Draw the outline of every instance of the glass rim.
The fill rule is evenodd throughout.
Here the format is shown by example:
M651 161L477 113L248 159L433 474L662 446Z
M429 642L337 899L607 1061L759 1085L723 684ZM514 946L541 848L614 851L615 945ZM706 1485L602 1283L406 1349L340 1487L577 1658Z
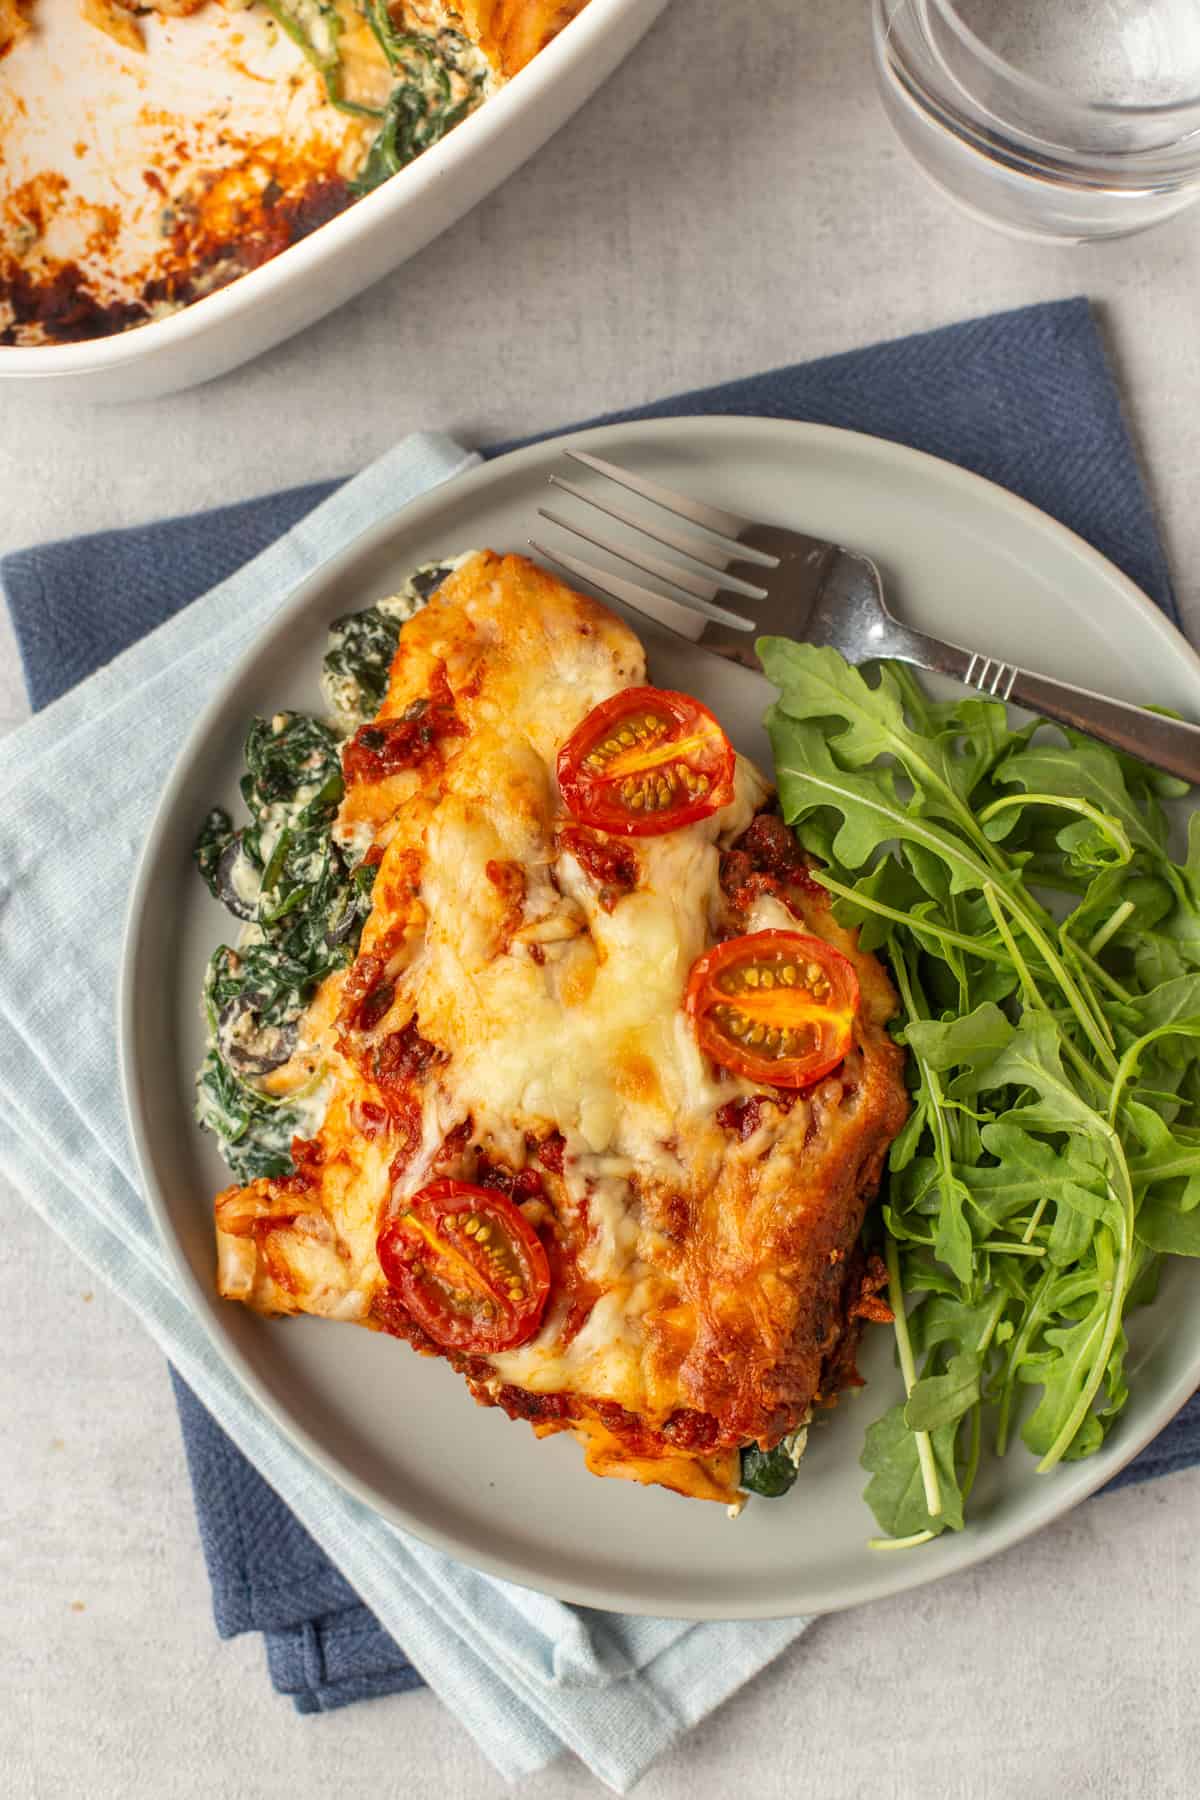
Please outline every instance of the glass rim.
M961 19L953 0L927 0L971 54L993 72L1027 93L1092 116L1127 119L1160 119L1200 110L1200 89L1180 100L1138 103L1090 100L1069 90L1025 73L994 51ZM914 0L874 0L884 17L886 36L890 36L893 16L912 5Z

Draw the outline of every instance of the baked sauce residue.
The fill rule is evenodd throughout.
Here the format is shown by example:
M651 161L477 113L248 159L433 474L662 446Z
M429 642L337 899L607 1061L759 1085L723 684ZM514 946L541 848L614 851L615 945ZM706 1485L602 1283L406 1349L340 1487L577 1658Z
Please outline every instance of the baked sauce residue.
M347 208L355 195L337 166L343 148L318 138L306 143L239 140L229 131L222 133L222 151L231 161L193 176L181 196L172 186L172 176L192 161L186 142L177 142L163 165L143 171L144 184L162 199L160 249L150 254L132 280L122 278L118 288L104 278L104 266L117 246L122 223L116 208L89 204L73 194L62 174L42 174L25 181L0 200L0 344L81 342L122 331L184 306L260 266ZM71 239L81 245L78 256L56 257L46 244L56 224L71 226Z

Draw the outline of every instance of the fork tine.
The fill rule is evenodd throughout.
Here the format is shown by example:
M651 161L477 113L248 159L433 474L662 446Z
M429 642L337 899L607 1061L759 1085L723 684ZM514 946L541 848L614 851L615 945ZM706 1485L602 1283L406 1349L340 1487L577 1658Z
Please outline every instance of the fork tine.
M768 567L776 567L778 559L766 553L740 544L739 535L750 528L753 522L726 511L695 500L601 458L580 450L567 449L567 456L670 512L727 539L731 550L739 559Z
M579 486L553 474L549 478L550 484L609 517L686 556L721 578L714 586L755 599L765 598L765 589L727 573L728 564L734 558L716 547L710 539L702 539L696 533L674 530L668 526L654 526L623 508L604 503Z
M531 538L528 544L536 553L576 579L584 580L601 593L625 606L658 627L663 628L691 643L696 643L704 627L700 615L691 608L584 560L553 549Z
M716 604L714 596L722 584L709 582L678 565L644 551L637 554L596 537L549 509L538 508L539 516L644 574L648 574L674 587L687 597L682 604L713 622L737 630L754 630L753 623L742 615Z

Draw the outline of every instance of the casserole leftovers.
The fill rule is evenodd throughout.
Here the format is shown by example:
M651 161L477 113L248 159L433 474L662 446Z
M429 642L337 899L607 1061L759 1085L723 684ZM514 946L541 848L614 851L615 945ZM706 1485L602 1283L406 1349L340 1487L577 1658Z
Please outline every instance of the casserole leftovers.
M0 344L60 343L99 337L163 316L267 261L410 163L514 76L584 7L582 0L213 0L0 0ZM62 109L70 109L74 148L64 156Z

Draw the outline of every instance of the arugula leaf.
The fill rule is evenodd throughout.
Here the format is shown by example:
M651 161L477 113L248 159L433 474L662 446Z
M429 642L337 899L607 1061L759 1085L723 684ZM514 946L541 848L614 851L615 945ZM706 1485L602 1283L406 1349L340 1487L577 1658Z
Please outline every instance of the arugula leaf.
M1187 974L1168 979L1154 985L1149 991L1133 1000L1131 1009L1135 1017L1139 1034L1148 1033L1176 1022L1193 1021L1200 1017L1200 974Z
M1106 1308L1103 1294L1097 1293L1086 1315L1075 1324L1046 1328L1043 1342L1053 1350L1053 1357L1034 1366L1027 1364L1017 1372L1020 1379L1038 1383L1043 1393L1032 1415L1025 1422L1021 1435L1028 1448L1039 1457L1046 1457L1071 1426L1071 1422L1081 1411L1081 1400L1095 1370L1106 1327ZM1074 1439L1076 1429L1070 1429L1070 1441ZM1098 1440L1088 1448L1098 1447Z
M1097 1190L1096 1170L1074 1140L1061 1148L1012 1122L998 1119L985 1125L980 1132L982 1148L996 1160L992 1164L963 1167L960 1173L980 1217L993 1231L1011 1219L1052 1204L1061 1209L1072 1210L1093 1226L1105 1215L1106 1196Z
M1189 1204L1183 1206L1181 1198L1164 1193L1155 1193L1148 1196L1139 1209L1136 1228L1139 1241L1154 1252L1195 1257L1200 1255L1200 1189L1192 1188Z
M905 1419L906 1403L894 1406L867 1429L861 1464L872 1475L864 1494L882 1530L899 1540L925 1533L936 1535L947 1529L963 1529L963 1500L955 1463L956 1424L943 1425L930 1434L943 1507L936 1516L929 1512L917 1448L918 1438Z
M1184 875L1190 889L1194 904L1200 905L1200 813L1193 812L1188 821L1188 845L1183 870Z
M1164 800L1179 797L1179 784L1087 739L1037 721L1014 731L997 702L930 702L908 670L883 664L873 676L846 667L834 652L766 638L758 651L780 694L768 717L782 809L832 895L838 918L890 964L902 1007L896 1037L911 1050L912 1114L892 1147L882 1219L906 1398L867 1433L868 1498L882 1527L910 1543L960 1525L988 1422L1000 1454L1017 1428L1043 1469L1097 1450L1127 1398L1125 1316L1152 1298L1162 1254L1200 1255L1200 812L1192 816L1186 863L1173 863ZM895 1301L912 1297L912 1331Z
M991 872L970 844L946 835L939 826L912 809L897 791L895 773L888 767L867 775L835 763L825 731L819 725L789 722L777 707L766 716L775 758L775 774L784 815L790 823L801 824L817 809L834 809L842 818L831 845L839 866L852 871L862 869L886 842L898 841L928 849L933 855L943 855L951 894L980 887Z
M987 759L979 754L987 746L987 757L1006 740L994 730L994 716L973 712L930 736L911 729L904 715L904 700L912 696L912 687L901 683L892 665L880 664L878 685L873 687L835 651L796 644L785 638L758 639L756 649L768 678L782 690L776 711L793 722L841 720L843 729L827 734L839 765L846 769L861 769L885 756L894 756L912 782L922 810L966 826L968 836L979 835L967 803ZM959 741L965 737L977 754L967 757L958 754Z
M911 1431L935 1432L939 1427L955 1422L979 1401L982 1359L977 1353L961 1352L952 1357L945 1374L926 1376L916 1382L904 1408L904 1422Z
M1118 754L1093 740L1069 732L1066 745L1050 743L1031 744L1009 758L997 769L996 780L1002 785L1021 784L1027 791L1053 794L1087 802L1119 823L1133 846L1157 856L1164 849L1165 837L1161 813L1149 819L1130 795Z
M970 1065L981 1077L1011 1044L1015 1029L997 1005L987 1001L968 1015L940 1022L916 1020L908 1025L907 1036L925 1063L942 1072L960 1065Z

